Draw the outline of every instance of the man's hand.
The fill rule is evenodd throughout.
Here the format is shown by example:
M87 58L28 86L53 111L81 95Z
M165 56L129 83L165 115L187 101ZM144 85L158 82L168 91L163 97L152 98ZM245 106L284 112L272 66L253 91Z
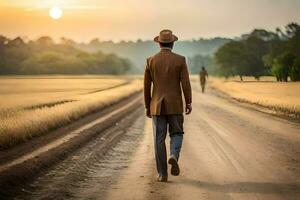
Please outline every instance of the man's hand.
M192 112L192 105L191 104L187 104L186 107L185 111L187 116L188 115Z
M148 118L152 118L152 116L150 110L151 109L146 109L146 115Z

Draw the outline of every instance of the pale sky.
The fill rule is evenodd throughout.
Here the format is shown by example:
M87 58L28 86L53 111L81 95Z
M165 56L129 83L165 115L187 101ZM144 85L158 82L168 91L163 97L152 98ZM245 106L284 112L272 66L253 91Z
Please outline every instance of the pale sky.
M296 22L300 23L300 0L0 0L0 34L10 37L22 36L26 36L33 39L43 35L48 35L57 39L63 36L74 39L78 41L88 41L96 37L102 40L112 40L117 41L121 40L152 39L162 28L170 28L181 39L196 39L201 37L208 38L219 36L224 37L234 37L246 33L255 28L264 28L269 30L273 30L279 26L283 26L290 22ZM63 11L63 16L59 20L55 20L49 17L49 9L54 6L59 6Z

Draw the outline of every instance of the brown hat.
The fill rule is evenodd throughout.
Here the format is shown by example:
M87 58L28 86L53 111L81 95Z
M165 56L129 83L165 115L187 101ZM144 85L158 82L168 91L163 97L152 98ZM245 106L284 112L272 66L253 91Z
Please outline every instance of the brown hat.
M162 30L159 35L160 36L156 36L154 39L155 42L162 43L170 43L178 40L178 37L172 34L172 31L170 30L164 29L166 30Z

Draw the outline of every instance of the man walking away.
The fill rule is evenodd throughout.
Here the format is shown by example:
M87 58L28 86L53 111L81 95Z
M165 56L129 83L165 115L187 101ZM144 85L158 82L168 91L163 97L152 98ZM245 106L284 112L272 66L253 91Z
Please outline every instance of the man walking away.
M147 117L152 118L153 122L153 129L155 153L157 171L158 173L157 180L161 182L167 182L168 178L167 163L167 158L165 141L167 133L169 130L170 140L170 156L168 162L171 166L171 174L177 177L180 173L180 169L178 163L179 156L182 144L184 131L183 130L183 123L184 119L183 114L183 110L182 89L185 99L185 110L186 114L190 114L192 110L192 95L187 64L183 56L173 53L172 50L174 43L178 38L169 30L162 30L158 36L154 38L155 42L159 43L161 49L159 53L147 59L144 77L144 96L146 112ZM151 85L153 85L152 92L151 91Z
M199 74L200 78L200 82L202 90L202 93L206 92L205 91L205 86L207 77L208 79L208 74L204 66L202 66L202 69Z

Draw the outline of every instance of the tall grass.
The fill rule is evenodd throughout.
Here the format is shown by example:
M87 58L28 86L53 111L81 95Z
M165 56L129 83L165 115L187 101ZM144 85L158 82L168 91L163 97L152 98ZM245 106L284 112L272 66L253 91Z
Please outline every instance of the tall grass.
M50 107L43 107L34 109L20 110L12 112L12 113L0 116L0 148L4 148L27 140L33 137L47 132L52 129L60 127L77 119L93 111L98 110L129 96L142 89L142 83L137 80L129 84L115 88L82 96L75 101L72 101L61 104L53 105Z
M300 112L300 82L290 82L286 83L278 82L274 81L275 79L271 77L266 77L259 81L246 77L244 82L239 82L236 78L227 80L218 78L210 78L209 84L214 88L238 100L251 103L256 104L276 110L289 113L298 115Z
M126 78L107 77L99 76L32 76L26 77L14 76L8 77L0 77L0 113L6 110L15 110L22 109L25 107L39 106L39 105L55 103L62 101L75 100L79 97L88 93L101 90L123 84L128 81Z

